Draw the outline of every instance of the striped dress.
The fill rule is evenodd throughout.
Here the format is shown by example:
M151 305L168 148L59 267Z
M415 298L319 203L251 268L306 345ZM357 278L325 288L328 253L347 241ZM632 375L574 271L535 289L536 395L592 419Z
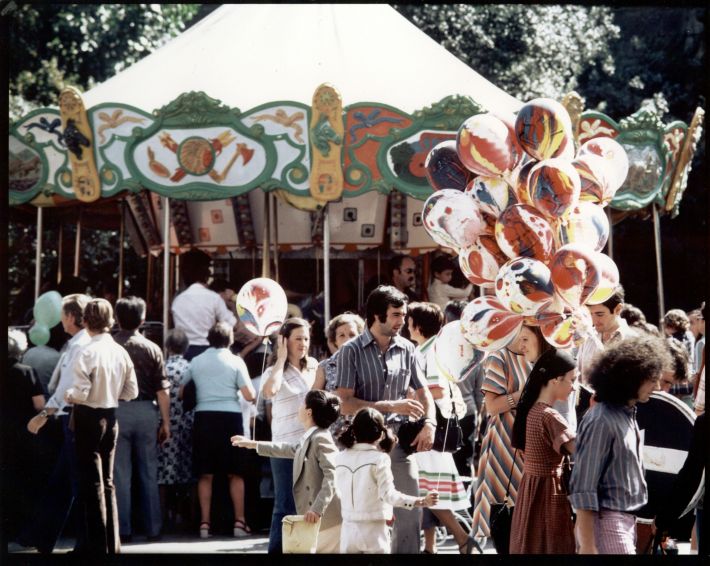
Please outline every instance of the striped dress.
M470 505L462 482L451 453L432 451L416 452L414 456L419 469L419 476L418 483L421 497L430 491L435 490L439 491L439 503L430 509L451 510L467 509ZM443 398L435 401L445 417L451 413L451 404L448 381L436 371L436 364L434 360L434 336L429 339L417 348L417 361L419 374L425 377L425 384L431 388L442 388L445 393ZM461 403L462 407L457 407L457 413L465 414L465 404Z
M489 537L490 509L493 502L503 502L515 452L511 445L511 440L514 416L509 410L489 418L486 434L482 443L475 497L475 505L473 517L473 535L479 537ZM482 391L496 394L510 394L522 388L533 366L521 355L515 355L505 348L490 354L483 360L485 375L482 387ZM522 453L518 451L510 484L509 496L514 503L522 474L523 460Z

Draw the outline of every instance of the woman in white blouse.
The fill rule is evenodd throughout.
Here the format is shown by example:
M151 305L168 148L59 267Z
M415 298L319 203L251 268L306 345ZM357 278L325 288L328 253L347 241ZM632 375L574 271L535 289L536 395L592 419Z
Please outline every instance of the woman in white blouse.
M310 340L310 325L306 320L294 317L286 320L279 333L276 349L272 354L267 368L262 377L262 392L265 398L271 400L271 420L272 442L296 443L306 431L298 418L298 410L314 382L317 365L317 361L308 355ZM284 516L296 513L292 490L292 463L289 459L271 458L271 466L275 494L268 548L269 553L282 553L281 522Z

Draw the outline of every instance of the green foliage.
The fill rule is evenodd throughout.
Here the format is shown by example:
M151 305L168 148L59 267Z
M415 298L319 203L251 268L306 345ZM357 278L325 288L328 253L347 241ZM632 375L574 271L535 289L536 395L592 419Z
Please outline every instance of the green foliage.
M10 119L18 118L34 106L55 105L59 89L69 84L86 89L109 78L154 50L185 29L187 23L198 12L199 4L151 4L123 5L101 4L22 4L10 14L9 43L11 51L8 63L10 82Z

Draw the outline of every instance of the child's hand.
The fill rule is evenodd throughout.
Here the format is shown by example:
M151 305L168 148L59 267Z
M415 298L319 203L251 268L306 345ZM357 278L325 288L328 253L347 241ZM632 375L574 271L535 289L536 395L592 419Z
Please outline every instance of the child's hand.
M240 435L235 435L230 438L232 446L245 448L252 449L256 449L257 445L257 441L247 440L244 436Z
M304 521L308 523L317 523L320 519L320 515L317 513L311 510L310 510L305 513L304 517Z
M433 506L437 504L439 500L439 495L437 491L432 491L427 494L422 503L422 507L429 507Z

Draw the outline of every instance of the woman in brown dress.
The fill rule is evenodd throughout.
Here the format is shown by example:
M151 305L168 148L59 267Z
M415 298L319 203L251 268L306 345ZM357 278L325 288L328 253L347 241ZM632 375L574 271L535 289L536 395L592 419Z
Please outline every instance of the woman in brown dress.
M524 452L524 467L512 519L510 546L510 554L575 554L575 544L571 508L567 498L567 491L562 480L563 457L574 452L574 433L564 419L552 406L555 401L566 399L575 386L576 366L571 356L565 352L552 349L542 355L533 368L518 406L512 434L512 446Z

